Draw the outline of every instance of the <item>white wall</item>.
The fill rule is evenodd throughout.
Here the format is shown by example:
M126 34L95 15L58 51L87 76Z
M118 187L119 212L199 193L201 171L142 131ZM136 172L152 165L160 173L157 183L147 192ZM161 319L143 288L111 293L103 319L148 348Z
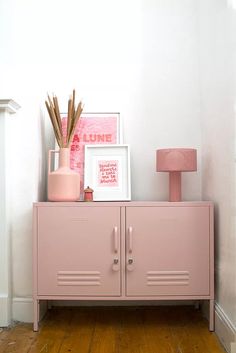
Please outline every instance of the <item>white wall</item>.
M31 262L31 249L32 231L31 218L32 202L45 196L45 150L50 148L50 134L43 138L45 127L44 117L49 122L48 115L44 116L44 101L47 92L55 92L65 104L73 88L78 91L84 102L86 111L119 111L123 120L124 134L124 142L131 144L132 199L161 200L167 199L167 175L155 173L155 149L163 147L190 147L197 148L199 153L199 170L201 162L198 77L197 36L195 0L167 1L145 0L121 1L101 0L78 1L74 0L62 1L2 0L0 4L1 19L0 24L1 62L2 66L0 97L13 97L22 107L12 132L14 159L12 166L12 180L14 191L12 238L13 282L15 300L30 297L32 293ZM201 172L184 175L183 196L185 200L201 199Z
M12 133L13 158L12 165L12 185L14 192L12 210L14 221L12 228L13 293L16 302L23 303L24 298L30 298L32 294L31 257L32 226L31 222L32 202L45 198L45 170L46 150L50 148L53 139L48 124L49 119L44 109L44 101L47 92L55 92L63 102L62 111L73 88L79 93L83 100L87 111L119 111L123 120L124 134L124 142L131 144L132 199L141 200L166 200L168 193L167 175L155 173L155 149L167 147L192 147L198 149L199 172L183 175L183 199L188 200L201 200L201 135L199 113L199 86L198 41L196 0L158 0L99 0L80 1L76 0L61 1L1 0L0 5L1 84L0 97L14 98L22 107L18 114ZM15 319L21 318L16 309Z
M199 0L199 42L200 64L201 106L202 128L202 155L203 159L202 172L202 189L203 199L212 199L215 203L215 220L216 280L216 303L222 311L234 330L236 326L236 243L235 227L236 223L235 162L236 158L235 141L236 130L235 117L236 91L235 93L236 43L235 35L236 25L236 2L221 0Z
M201 190L204 199L210 199L216 202L216 238L217 302L232 324L236 325L235 290L235 225L234 154L235 118L234 110L235 98L233 74L235 70L235 49L233 21L235 13L230 5L235 5L235 0L120 0L81 1L75 0L62 1L2 0L0 4L0 21L1 75L0 98L14 98L22 107L18 113L12 131L12 186L13 196L12 213L14 220L12 227L13 292L15 307L15 319L22 319L23 312L27 321L27 300L32 294L32 280L31 275L32 201L45 199L45 172L46 150L50 148L53 140L48 117L44 109L45 92L55 92L63 102L62 111L70 93L74 87L83 99L86 111L119 111L123 120L124 132L124 142L131 144L132 180L132 199L167 200L167 175L155 173L155 149L167 147L193 147L198 149L199 172L183 176L183 197L187 200L201 200ZM201 146L201 128L203 133ZM201 154L203 165L201 169Z

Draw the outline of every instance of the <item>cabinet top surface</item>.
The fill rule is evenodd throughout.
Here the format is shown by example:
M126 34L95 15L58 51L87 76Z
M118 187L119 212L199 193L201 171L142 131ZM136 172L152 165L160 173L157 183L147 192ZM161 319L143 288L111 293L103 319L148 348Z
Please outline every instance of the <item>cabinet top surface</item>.
M144 207L188 207L198 207L207 206L205 207L213 206L213 202L209 201L189 201L179 202L157 201L97 201L89 202L80 201L76 202L35 202L34 205L36 207L89 207Z

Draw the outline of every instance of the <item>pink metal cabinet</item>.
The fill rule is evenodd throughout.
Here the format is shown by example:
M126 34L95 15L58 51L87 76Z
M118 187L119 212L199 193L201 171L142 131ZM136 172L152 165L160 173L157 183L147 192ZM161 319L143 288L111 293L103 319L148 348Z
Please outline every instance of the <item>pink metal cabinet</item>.
M87 207L46 207L38 209L38 284L38 295L52 295L101 296L120 296L120 273L119 269L120 257L120 211L119 207L106 208L102 207L91 208Z
M34 312L34 330L38 331L39 309L39 300L178 300L209 300L209 329L214 331L214 247L213 224L213 204L209 202L150 202L146 201L134 202L94 202L90 203L76 202L44 202L34 204L33 246Z
M126 246L127 267L126 290L128 296L187 295L209 295L209 210L205 207L129 207L126 212L127 228L127 237Z

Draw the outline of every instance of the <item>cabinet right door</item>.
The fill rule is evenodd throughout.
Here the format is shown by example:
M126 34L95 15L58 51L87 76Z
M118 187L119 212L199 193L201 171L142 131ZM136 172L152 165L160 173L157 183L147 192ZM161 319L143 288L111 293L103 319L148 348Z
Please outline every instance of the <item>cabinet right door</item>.
M159 295L166 296L182 296L186 295L193 296L205 296L209 295L209 263L210 237L209 233L210 217L210 211L208 206L185 207L175 206L168 206L164 207L126 207L126 296L155 296Z

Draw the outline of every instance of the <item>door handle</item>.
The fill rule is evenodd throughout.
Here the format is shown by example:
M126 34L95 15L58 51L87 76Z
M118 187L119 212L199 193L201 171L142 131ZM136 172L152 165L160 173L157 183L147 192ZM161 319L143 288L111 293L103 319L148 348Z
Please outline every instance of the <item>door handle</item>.
M113 229L114 243L114 252L117 253L118 251L118 228L116 225Z
M130 225L130 227L128 227L128 252L131 253L132 253L133 241L133 229Z
M119 247L118 232L118 228L116 225L113 229L113 235L114 239L113 237L114 243L114 251L117 255ZM113 259L112 270L115 271L119 271L120 269L119 259L120 258L116 257Z

